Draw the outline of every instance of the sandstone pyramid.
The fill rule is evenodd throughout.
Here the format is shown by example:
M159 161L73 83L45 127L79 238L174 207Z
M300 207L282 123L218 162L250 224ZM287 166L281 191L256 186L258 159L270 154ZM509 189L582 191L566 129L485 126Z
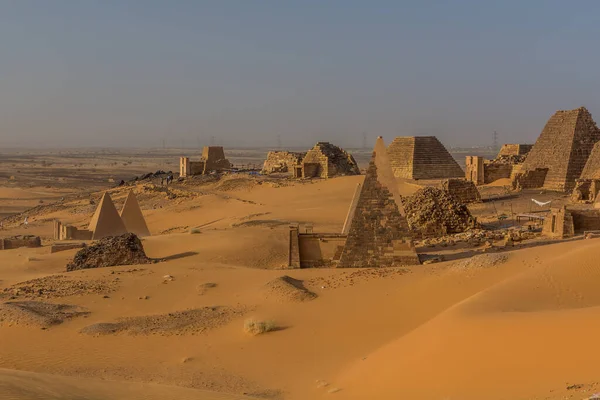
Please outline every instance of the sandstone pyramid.
M402 205L396 182L391 168L383 139L378 137L370 163L356 204L350 207L355 208L354 214L350 219L347 239L339 261L338 267L381 267L397 265L419 264L419 259L412 243L412 239Z
M566 191L571 190L575 184L575 180L580 177L594 146L600 139L600 133L588 110L584 106L577 109L557 111L548 121L539 137L521 167L521 174L547 169L543 183L543 187L551 190ZM540 185L529 184L525 181L522 187L535 187ZM595 168L590 164L589 171Z
M463 178L465 174L461 168L444 146L435 136L415 136L413 137L396 137L388 147L388 151L391 167L396 177L410 179L436 179Z
M116 209L109 194L105 193L102 198L89 225L88 230L92 232L92 240L100 239L109 236L115 236L127 233L127 230Z
M582 172L580 176L581 179L600 179L600 140L594 146Z
M120 214L122 220L125 227L129 233L133 233L140 237L150 236L150 233L136 197L132 190L130 191L127 197Z

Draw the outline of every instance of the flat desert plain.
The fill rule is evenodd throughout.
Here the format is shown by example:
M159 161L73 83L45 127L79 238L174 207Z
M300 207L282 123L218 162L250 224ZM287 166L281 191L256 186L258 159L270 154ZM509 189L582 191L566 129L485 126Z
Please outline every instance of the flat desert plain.
M516 247L495 252L458 251L442 263L378 269L287 269L289 223L312 224L316 232L340 232L357 183L365 178L358 176L310 181L262 178L239 174L216 180L176 182L167 192L157 182L147 181L124 187L110 186L102 175L97 181L66 184L13 178L9 167L4 167L0 201L8 214L35 206L34 210L5 219L1 235L40 234L44 247L0 250L0 398L19 399L310 399L585 399L600 391L600 290L599 239L577 240ZM152 235L142 240L146 252L156 263L65 272L78 249L50 253L53 219L85 228L106 188L119 209L130 189L136 194ZM271 331L258 335L248 334L245 329L249 320L268 322ZM402 195L410 195L419 188L414 182L397 182ZM482 219L492 219L489 204L472 206ZM508 209L509 205L497 202L495 212ZM510 204L527 210L529 201ZM22 224L23 216L28 215L28 226ZM499 191L498 185L484 190Z

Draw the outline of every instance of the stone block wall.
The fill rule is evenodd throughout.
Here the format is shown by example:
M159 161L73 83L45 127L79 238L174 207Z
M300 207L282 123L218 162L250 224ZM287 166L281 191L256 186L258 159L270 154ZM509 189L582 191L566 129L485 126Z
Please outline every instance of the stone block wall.
M600 189L600 179L578 179L571 195L571 201L578 203L593 203L597 199L597 195Z
M484 178L485 174L484 167L484 158L479 156L466 156L466 163L465 176L466 180L473 182L476 185L481 185L485 183L485 179Z
M574 233L582 233L585 231L596 230L600 230L600 211L595 209L593 210L576 210L572 209L574 210L569 210L572 216L574 231Z
M289 234L289 253L288 268L301 268L300 259L299 234L299 225L290 225Z
M575 232L572 214L564 207L559 208L551 208L550 212L545 216L542 232L543 235L557 238L565 238L572 237Z
M189 157L180 157L180 176L183 177L198 175L203 174L205 169L205 165L204 161L190 161Z
M301 173L302 171L302 178L327 177L327 173L322 172L323 170L323 165L319 163L303 163ZM327 166L325 163L325 167Z
M527 155L533 146L532 144L503 144L498 154L497 158L505 156L522 156Z
M277 173L292 173L297 165L301 165L302 161L306 154L301 152L273 151L268 152L268 153L261 172L264 174Z
M339 251L346 243L347 236L342 234L312 233L301 233L299 236L299 244L300 264L301 268L327 267L334 266L337 262L336 258L339 257Z
M65 240L92 240L93 232L88 230L82 229L78 229L77 227L63 224L59 220L54 220L54 240L60 241Z
M460 203L465 204L481 201L481 197L476 187L474 182L463 179L449 179L442 182L442 189L458 200Z
M497 163L486 163L484 167L484 180L485 184L491 183L497 180L507 178L511 178L513 169L513 164Z
M515 174L512 182L512 186L513 190L524 189L539 188L543 187L548 171L547 167L544 169L540 168L539 169L531 170L526 171Z
M0 250L4 250L20 248L25 247L30 248L34 248L41 247L41 240L39 236L27 235L25 236L15 236L7 238L0 239Z

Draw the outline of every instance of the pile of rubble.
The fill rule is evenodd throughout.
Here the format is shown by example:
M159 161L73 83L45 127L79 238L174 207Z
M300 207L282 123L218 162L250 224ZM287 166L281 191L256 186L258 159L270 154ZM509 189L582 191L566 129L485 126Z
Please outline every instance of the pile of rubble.
M88 247L86 247L77 252L72 262L67 265L67 271L73 271L83 269L128 265L147 264L153 262L146 255L140 240L134 233L128 233L120 236L112 236L104 238Z
M431 186L421 189L411 196L405 197L402 200L409 226L415 238L426 238L437 237L449 234L464 232L477 226L476 220L465 205L460 203L452 196L447 192Z
M144 174L138 177L138 176L135 177L130 180L130 182L149 180L153 179L154 178L165 178L170 175L173 175L173 172L171 171L166 172L162 170L159 170L153 173L152 172Z
M490 231L476 228L465 232L433 238L429 238L415 241L415 246L420 247L447 247L456 245L460 243L465 243L471 246L478 246L482 245L488 247L492 247L494 242L503 241L509 246L514 243L536 238L541 234L530 231L522 231L515 229L506 229Z

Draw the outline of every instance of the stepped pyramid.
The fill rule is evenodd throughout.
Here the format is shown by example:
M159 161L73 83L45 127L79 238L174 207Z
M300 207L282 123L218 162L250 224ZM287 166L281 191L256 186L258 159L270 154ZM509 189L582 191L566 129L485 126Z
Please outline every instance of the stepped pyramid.
M351 209L355 208L354 214L346 219L349 226L347 239L339 261L338 267L381 267L397 265L418 264L419 260L413 245L409 229L388 157L383 139L378 137L368 169L356 203L351 205Z
M105 193L102 198L89 225L88 230L92 232L92 240L100 239L109 236L117 236L128 232L116 209L109 194Z
M150 233L136 197L132 190L128 195L121 211L120 216L127 231L135 234L139 237L150 236Z
M600 133L588 110L584 106L577 109L557 111L548 121L543 130L524 162L520 171L524 174L530 171L548 169L542 187L552 190L567 191L573 188L575 184L575 180L579 178L596 142L600 141Z
M389 156L391 166L395 177L410 179L437 179L462 178L466 175L461 168L444 146L435 136L415 136L413 137L396 137L387 149Z

